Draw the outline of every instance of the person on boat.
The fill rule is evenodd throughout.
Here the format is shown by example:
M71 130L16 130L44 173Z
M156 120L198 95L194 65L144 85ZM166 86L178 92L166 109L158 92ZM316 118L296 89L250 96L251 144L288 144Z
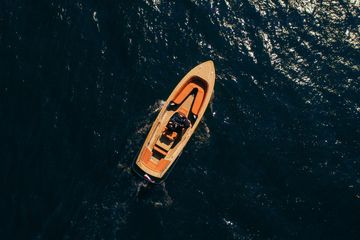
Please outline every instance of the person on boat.
M167 126L168 131L174 132L181 133L190 126L190 122L188 118L185 116L176 112L171 118Z

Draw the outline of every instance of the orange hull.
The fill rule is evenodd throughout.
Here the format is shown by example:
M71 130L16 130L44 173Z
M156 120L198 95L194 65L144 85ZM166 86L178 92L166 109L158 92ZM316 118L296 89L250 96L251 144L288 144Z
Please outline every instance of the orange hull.
M134 171L147 180L154 183L162 182L167 176L170 170L173 166L201 120L210 101L213 92L215 81L215 69L212 61L207 61L197 66L185 75L172 92L168 98L153 124L141 149L133 165ZM186 116L190 121L190 125L181 135L174 132L170 133L166 131L169 120L177 112Z

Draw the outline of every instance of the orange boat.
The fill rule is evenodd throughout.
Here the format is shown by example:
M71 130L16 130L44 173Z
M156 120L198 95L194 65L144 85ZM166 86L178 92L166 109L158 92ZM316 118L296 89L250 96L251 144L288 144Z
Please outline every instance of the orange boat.
M150 182L155 183L160 183L165 180L202 118L212 96L215 82L215 69L212 61L207 61L197 66L187 73L174 89L162 108L151 128L141 149L139 154L133 164L133 170L139 175Z

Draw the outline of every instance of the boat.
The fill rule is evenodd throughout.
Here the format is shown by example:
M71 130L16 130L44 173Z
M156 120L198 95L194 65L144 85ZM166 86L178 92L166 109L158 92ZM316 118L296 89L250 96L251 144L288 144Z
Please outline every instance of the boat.
M132 166L135 173L151 183L160 183L165 180L174 166L182 152L185 146L196 129L203 116L213 94L215 79L215 70L214 63L210 60L198 65L188 72L177 85L164 104L152 126L139 153L136 158ZM174 123L178 128L174 129ZM181 131L178 124L180 124ZM184 123L182 126L180 123Z

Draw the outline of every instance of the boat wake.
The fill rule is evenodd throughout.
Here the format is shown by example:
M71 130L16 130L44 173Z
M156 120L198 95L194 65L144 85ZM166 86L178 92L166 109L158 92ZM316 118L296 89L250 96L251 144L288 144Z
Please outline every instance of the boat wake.
M172 198L169 194L166 188L166 184L164 183L157 185L151 184L147 182L143 181L136 183L136 192L135 196L137 201L142 202L143 204L158 208L167 208L171 206L173 202Z
M149 113L150 111L150 115L151 115L155 113L159 112L165 103L165 101L160 99L161 100L157 100L153 105L149 106L148 111Z
M197 130L194 135L195 143L195 151L196 151L204 147L205 144L206 146L209 142L211 136L210 129L206 123L206 121L205 116L201 122L200 122Z

